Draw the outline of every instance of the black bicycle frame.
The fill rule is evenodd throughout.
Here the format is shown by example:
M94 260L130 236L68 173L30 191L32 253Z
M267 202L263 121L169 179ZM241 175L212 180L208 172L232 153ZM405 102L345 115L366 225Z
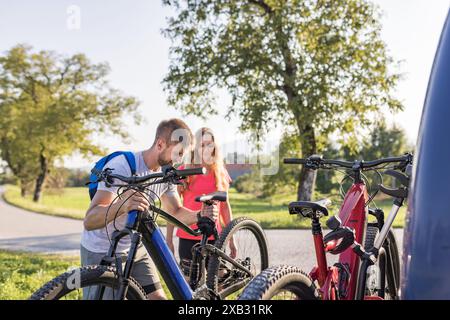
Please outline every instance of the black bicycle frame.
M102 260L101 265L110 265L115 262L118 273L120 278L118 292L116 298L120 300L124 299L127 293L129 280L137 249L141 241L154 262L166 284L174 299L179 300L192 300L194 297L194 291L186 280L172 252L169 248L158 226L152 217L148 216L143 216L143 212L131 211L128 215L126 226L124 229L113 232L111 239L111 245L107 254ZM241 265L214 246L207 243L207 236L204 236L201 256L205 256L208 253L212 255L216 255L228 262L241 271L252 276L251 271ZM198 231L193 230L188 226L171 215L157 207L151 205L149 210L158 214L168 222L194 236L199 236ZM119 258L115 258L116 249L119 242L122 238L129 235L131 239L131 246L126 261L125 267L122 273L122 260ZM242 288L249 280L244 280L227 289L227 292L234 288ZM99 286L96 297L97 301L101 299L105 290L104 286Z

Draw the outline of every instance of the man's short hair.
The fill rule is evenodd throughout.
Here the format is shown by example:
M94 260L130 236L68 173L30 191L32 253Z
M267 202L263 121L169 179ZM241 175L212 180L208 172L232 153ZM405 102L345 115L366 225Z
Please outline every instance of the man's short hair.
M172 118L172 119L161 121L158 126L156 132L155 139L153 144L155 144L158 139L162 139L164 141L169 145L176 144L183 142L186 145L191 145L193 140L193 135L190 129L184 121L180 119L176 118ZM174 131L177 131L174 135Z

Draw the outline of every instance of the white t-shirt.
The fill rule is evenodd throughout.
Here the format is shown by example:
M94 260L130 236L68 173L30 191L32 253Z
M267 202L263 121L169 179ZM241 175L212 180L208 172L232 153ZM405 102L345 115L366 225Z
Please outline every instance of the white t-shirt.
M124 214L116 218L114 228L114 220L109 223L105 229L105 227L91 231L83 230L81 241L81 245L91 252L100 253L104 253L108 251L110 246L110 239L112 234L116 228L120 230L124 228L127 220L127 214ZM114 169L111 173L127 176L131 176L131 170L124 155L121 155L114 158L105 164L104 168L109 168ZM156 200L156 195L159 197L164 194L175 197L178 197L176 186L172 184L164 183L151 186L150 189L153 192L148 193L151 198ZM141 176L147 175L151 173L159 172L161 171L152 171L146 166L142 152L134 152L136 164L136 175ZM118 253L126 252L129 248L131 243L128 235L119 241L117 248ZM118 187L107 188L104 182L99 182L97 190L108 191L112 193L117 194ZM109 210L108 215L114 215L117 213L113 210ZM121 182L116 180L115 184Z

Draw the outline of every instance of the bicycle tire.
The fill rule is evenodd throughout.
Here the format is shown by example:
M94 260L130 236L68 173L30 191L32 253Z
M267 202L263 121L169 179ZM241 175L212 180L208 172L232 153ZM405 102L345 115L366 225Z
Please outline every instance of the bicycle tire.
M387 260L386 262L388 266L392 260L393 265L395 280L395 288L399 289L400 281L400 260L397 243L395 236L391 228L388 233L387 237L382 247L385 249ZM368 224L366 232L365 244L364 246L365 250L369 250L374 246L375 240L379 233L379 230L377 226ZM386 285L388 288L393 285L387 281L390 281L388 275L386 278ZM398 297L397 292L394 296Z
M59 300L74 291L83 288L92 286L101 285L112 288L119 288L119 280L116 276L115 272L115 268L110 266L92 265L78 268L60 275L48 282L32 294L29 300ZM129 285L126 298L128 300L146 300L146 295L143 289L137 281L131 277L129 279ZM76 289L71 282L73 277L76 272L79 272L80 278L80 286Z
M265 269L269 266L268 249L266 237L263 230L259 224L252 219L244 217L240 217L233 220L224 228L215 244L215 246L221 250L225 251L228 241L237 231L245 229L250 231L255 237L258 243L261 259L261 271ZM207 274L207 281L206 283L208 288L220 296L226 288L219 288L219 271L222 259L216 255L212 255L209 260ZM228 296L234 292L227 294ZM225 298L225 296L221 296L221 298ZM237 289L235 292L241 289Z
M288 291L294 294L297 298L297 300L319 300L319 293L312 279L303 271L300 268L292 266L283 265L281 266L272 267L265 270L252 280L244 290L238 299L239 300L270 300L282 291Z

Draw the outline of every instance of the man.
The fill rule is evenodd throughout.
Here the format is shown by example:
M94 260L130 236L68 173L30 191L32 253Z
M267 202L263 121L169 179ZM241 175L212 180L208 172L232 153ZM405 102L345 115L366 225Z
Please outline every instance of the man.
M81 241L81 262L83 266L99 264L102 258L107 252L110 246L109 238L115 229L121 229L125 226L127 213L132 210L146 211L150 205L147 197L136 194L126 200L134 192L130 191L118 199L117 194L117 187L108 188L101 181L84 219L84 229ZM184 154L189 149L192 142L192 134L188 126L181 119L172 119L162 122L158 125L154 142L150 148L144 151L135 153L136 167L136 175L143 175L160 171L162 166L180 162ZM148 299L166 299L154 264L144 247L140 245L137 252L131 276L139 282L145 291ZM152 192L147 196L154 198L158 196L161 200L162 204L167 211L189 226L197 222L197 213L182 206L175 186L167 183L153 186ZM120 155L114 158L105 164L105 168L111 168L116 175L131 176L131 170L124 156ZM117 254L126 255L130 245L130 237L124 237L117 246ZM216 220L218 213L217 206L204 206L200 214ZM84 290L84 299L92 299L95 295L95 290Z

